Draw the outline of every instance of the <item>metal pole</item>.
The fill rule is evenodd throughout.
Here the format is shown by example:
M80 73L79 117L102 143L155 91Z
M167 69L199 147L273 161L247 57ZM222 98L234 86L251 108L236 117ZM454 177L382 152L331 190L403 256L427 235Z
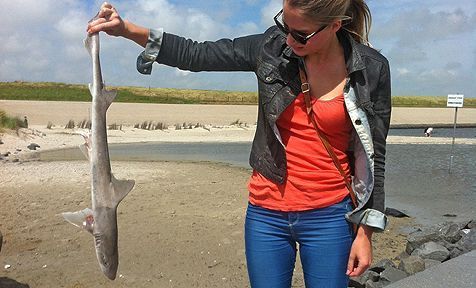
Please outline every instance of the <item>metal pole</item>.
M452 172L452 168L454 155L454 146L455 142L456 128L457 117L458 107L456 107L455 110L454 124L453 135L451 150L450 158L449 169L449 174L453 173Z

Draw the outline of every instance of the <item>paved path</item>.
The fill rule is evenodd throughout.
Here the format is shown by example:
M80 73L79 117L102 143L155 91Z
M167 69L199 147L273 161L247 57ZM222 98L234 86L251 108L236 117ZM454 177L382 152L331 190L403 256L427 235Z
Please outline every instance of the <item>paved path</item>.
M406 278L385 287L388 288L464 288L476 287L476 249L471 252L467 253L436 266L431 267L421 272Z

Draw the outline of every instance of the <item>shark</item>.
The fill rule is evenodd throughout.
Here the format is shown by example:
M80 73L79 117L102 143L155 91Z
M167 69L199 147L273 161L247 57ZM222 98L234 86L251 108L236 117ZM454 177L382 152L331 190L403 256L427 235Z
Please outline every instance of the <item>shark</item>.
M101 270L108 279L115 280L119 264L118 243L117 208L120 203L135 186L135 180L117 180L112 173L108 148L106 113L118 93L113 90L107 90L103 81L100 63L100 46L99 33L89 34L83 42L92 59L93 81L89 85L89 89L92 96L91 119L91 130L82 134L86 142L79 147L89 161L91 172L91 191L92 207L75 212L66 212L61 214L66 221L91 233L94 238L94 245L98 262ZM90 22L98 18L97 14Z

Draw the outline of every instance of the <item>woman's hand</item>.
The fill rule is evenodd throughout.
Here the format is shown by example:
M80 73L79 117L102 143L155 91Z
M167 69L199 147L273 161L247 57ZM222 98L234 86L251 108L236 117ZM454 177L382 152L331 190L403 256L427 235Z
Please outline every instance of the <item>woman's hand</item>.
M137 25L129 21L122 19L115 8L110 4L104 1L98 14L98 19L91 21L88 25L87 30L88 34L91 34L103 31L109 35L116 36L120 36L131 40L143 47L145 47L148 40L149 30L143 27Z
M367 226L362 225L358 228L356 237L353 242L348 262L347 270L346 274L353 277L356 276L360 276L368 267L369 269L372 259L372 243L371 239L373 231Z
M126 23L122 19L115 8L111 4L104 2L101 7L98 15L98 19L95 20L88 23L87 32L91 34L103 31L109 35L118 36L126 36L127 32Z

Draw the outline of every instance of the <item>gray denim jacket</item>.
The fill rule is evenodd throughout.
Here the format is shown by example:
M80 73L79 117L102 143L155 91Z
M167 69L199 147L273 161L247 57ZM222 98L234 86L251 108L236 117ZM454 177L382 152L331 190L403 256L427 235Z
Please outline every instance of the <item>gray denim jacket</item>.
M156 62L184 70L195 71L252 71L257 75L259 99L257 127L250 155L250 166L269 179L278 183L284 183L286 175L286 162L285 151L276 122L280 115L299 93L301 84L298 71L299 62L303 60L296 56L286 44L286 36L274 26L264 33L232 39L223 39L216 41L197 42L158 30L150 29L149 36L145 51L141 53L137 59L137 68L140 73L151 74L152 64ZM385 229L387 219L384 213L384 183L386 140L389 127L391 108L390 75L388 61L376 50L356 42L343 31L339 31L338 36L344 50L346 64L349 75L344 90L344 97L347 110L354 127L349 155L353 169L352 184L358 200L358 206L345 216L350 222L369 226L380 232Z

